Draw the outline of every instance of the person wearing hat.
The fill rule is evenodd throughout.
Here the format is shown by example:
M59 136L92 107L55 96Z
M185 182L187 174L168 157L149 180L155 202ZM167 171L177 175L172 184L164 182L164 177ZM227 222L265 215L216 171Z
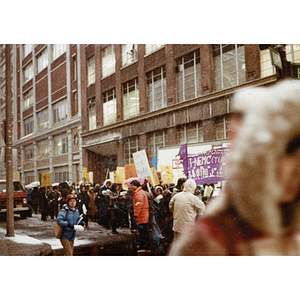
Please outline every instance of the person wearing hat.
M62 208L58 214L57 219L57 224L63 228L63 231L60 238L61 243L64 249L64 256L73 256L74 246L74 242L76 235L76 230L83 230L83 223L84 224L83 220L77 224L79 220L80 215L78 210L76 206L77 204L77 197L75 194L71 194L66 197L66 204ZM82 226L77 226L81 224Z

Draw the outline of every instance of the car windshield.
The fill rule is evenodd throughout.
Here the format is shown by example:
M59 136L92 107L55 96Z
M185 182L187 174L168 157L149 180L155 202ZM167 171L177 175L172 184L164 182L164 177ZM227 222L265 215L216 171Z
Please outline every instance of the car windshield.
M13 191L16 192L21 192L21 191L23 192L24 190L22 185L18 182L13 182ZM6 184L7 183L4 182L0 183L0 193L6 193Z

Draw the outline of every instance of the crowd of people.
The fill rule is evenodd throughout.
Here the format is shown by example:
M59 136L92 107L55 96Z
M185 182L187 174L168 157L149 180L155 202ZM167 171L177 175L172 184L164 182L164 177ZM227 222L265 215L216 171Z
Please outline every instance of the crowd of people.
M178 209L174 211L174 199L179 196L173 197L179 193L185 191L186 178L179 178L177 183L163 184L161 180L159 185L155 186L146 180L142 182L135 180L132 181L130 187L126 190L122 189L122 184L118 184L114 183L110 180L105 180L102 185L97 183L93 184L74 184L70 185L66 182L61 183L57 186L46 187L34 187L33 190L27 189L28 201L33 213L37 214L39 212L43 221L50 219L57 219L58 214L67 202L68 195L75 195L77 200L76 207L78 210L79 214L83 216L83 224L85 228L89 228L89 222L96 222L114 234L118 234L118 228L126 227L130 229L133 234L138 234L139 238L137 247L139 252L155 252L159 254L166 254L171 243L174 237L173 218L173 214L177 214L175 219L179 216L179 219L186 217L178 215ZM206 196L207 188L211 185L197 186L193 180L188 180L186 188L195 198L201 213L203 212L205 206L200 198L206 199L205 203L208 201ZM213 189L210 187L210 197L213 193ZM175 221L176 229L179 222ZM174 234L179 234L177 228Z
M36 213L39 206L43 221L49 216L55 218L67 194L76 194L77 206L80 213L84 215L84 226L88 227L89 218L116 234L119 226L128 226L133 233L139 232L138 250L142 251L173 255L300 255L299 235L300 231L300 117L300 82L293 80L287 80L269 87L257 87L240 91L233 97L233 112L231 116L231 146L226 162L226 184L217 200L212 200L214 189L214 183L199 187L193 179L179 178L176 185L172 183L153 186L147 181L132 180L129 189L124 191L121 185L107 180L101 185L83 185L77 190L75 186L54 188L46 192L44 188L34 189L29 197L32 208Z

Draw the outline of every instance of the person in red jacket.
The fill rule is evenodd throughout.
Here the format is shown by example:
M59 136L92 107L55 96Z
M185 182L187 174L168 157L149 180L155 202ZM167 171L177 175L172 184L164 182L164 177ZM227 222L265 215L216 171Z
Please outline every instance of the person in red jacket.
M140 250L138 251L145 251L149 250L150 245L149 240L148 224L149 218L149 207L148 198L145 192L142 188L139 181L138 180L134 180L130 183L133 191L134 217L138 220L136 220L138 225L139 235L140 236L138 245Z

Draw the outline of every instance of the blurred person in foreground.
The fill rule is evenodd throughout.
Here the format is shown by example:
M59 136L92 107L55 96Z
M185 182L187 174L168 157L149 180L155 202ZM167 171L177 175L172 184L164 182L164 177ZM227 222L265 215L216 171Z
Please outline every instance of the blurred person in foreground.
M234 124L236 128L230 151L226 160L225 174L227 183L220 197L207 205L204 217L191 228L189 228L173 246L169 254L175 255L300 255L299 233L300 229L300 206L299 202L300 178L300 81L286 80L270 87L249 88L239 92L234 97Z

